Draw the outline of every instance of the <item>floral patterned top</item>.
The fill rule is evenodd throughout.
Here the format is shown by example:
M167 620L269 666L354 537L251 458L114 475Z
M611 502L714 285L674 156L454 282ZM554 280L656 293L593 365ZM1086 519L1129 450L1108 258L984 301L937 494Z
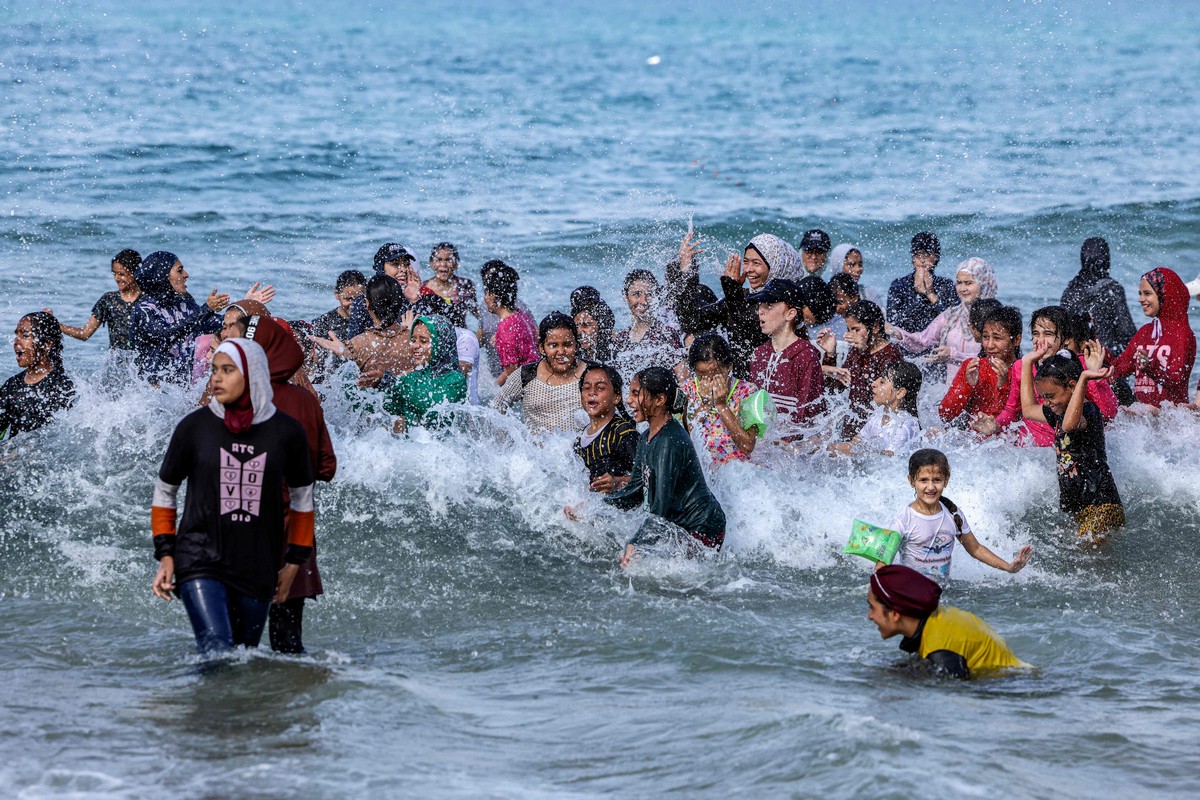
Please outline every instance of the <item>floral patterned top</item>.
M723 464L734 460L749 461L751 456L738 448L716 409L702 404L696 378L682 383L681 388L688 400L688 418L692 428L699 428L707 449L716 464ZM749 381L735 379L728 395L727 404L737 417L741 419L740 404L760 389L757 385Z

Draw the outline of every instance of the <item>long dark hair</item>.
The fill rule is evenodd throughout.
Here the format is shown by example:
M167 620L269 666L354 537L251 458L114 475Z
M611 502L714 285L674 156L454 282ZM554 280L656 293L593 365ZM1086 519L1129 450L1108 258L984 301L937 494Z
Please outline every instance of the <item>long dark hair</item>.
M694 372L699 363L707 361L714 361L726 368L732 368L734 361L733 351L727 340L721 334L709 332L696 337L689 350L688 357L689 368Z
M643 392L655 397L661 396L667 399L667 412L673 414L683 414L686 418L687 401L686 397L680 389L674 373L665 367L652 366L639 371L634 377L639 383Z
M604 372L617 397L616 414L626 421L633 423L632 416L623 403L623 381L618 370L611 365L600 363L589 363L580 378L579 387L582 393L584 380L590 372L599 370Z
M37 311L24 315L21 319L29 321L32 334L38 348L39 353L50 361L54 369L62 369L63 338L59 322L52 314L42 311Z
M920 370L911 363L903 360L899 360L890 363L885 369L885 373L890 379L894 388L907 390L901 405L901 409L915 418L919 416L917 401L922 382L922 376Z
M876 341L882 334L885 321L883 310L875 303L868 300L860 300L849 307L844 315L847 320L851 318L857 319L868 331L868 338L866 343L865 350L870 352Z

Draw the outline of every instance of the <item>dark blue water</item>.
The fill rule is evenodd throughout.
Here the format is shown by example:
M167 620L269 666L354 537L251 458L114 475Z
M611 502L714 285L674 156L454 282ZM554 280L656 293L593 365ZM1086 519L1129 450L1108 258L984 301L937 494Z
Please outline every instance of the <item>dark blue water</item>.
M910 495L899 465L802 462L725 469L713 484L730 517L729 557L716 565L649 558L624 575L613 568L616 540L632 522L614 514L567 526L558 509L582 498L582 477L566 445L462 436L447 443L355 434L336 406L330 412L341 471L319 496L322 561L329 593L308 614L309 657L293 661L260 654L221 672L197 672L183 610L150 597L149 494L166 438L192 398L133 389L115 400L88 377L102 365L105 332L66 353L85 400L55 427L11 444L0 456L0 794L29 797L661 796L855 796L1190 797L1198 793L1197 546L1196 418L1185 412L1111 427L1109 452L1131 523L1103 555L1079 552L1058 513L1052 453L944 441L955 471L951 491L984 541L1003 555L1032 540L1034 565L1012 578L958 556L949 598L987 618L1038 671L1026 676L945 688L909 680L887 669L899 656L865 618L865 565L838 556L852 518L887 519ZM327 310L336 273L369 265L380 242L458 243L466 273L499 256L522 270L524 297L538 313L565 306L570 288L588 282L613 295L629 267L661 267L692 218L708 244L702 269L713 284L726 254L763 230L794 240L814 225L864 247L867 283L878 289L907 269L907 240L920 228L941 234L944 266L981 254L998 269L1001 298L1029 310L1059 296L1087 235L1106 235L1130 300L1139 274L1162 263L1190 279L1200 272L1200 24L1184 4L839 3L205 4L79 2L0 9L0 327L43 305L78 325L109 284L109 258L122 247L174 250L186 264L195 294L275 283L275 312L291 319Z

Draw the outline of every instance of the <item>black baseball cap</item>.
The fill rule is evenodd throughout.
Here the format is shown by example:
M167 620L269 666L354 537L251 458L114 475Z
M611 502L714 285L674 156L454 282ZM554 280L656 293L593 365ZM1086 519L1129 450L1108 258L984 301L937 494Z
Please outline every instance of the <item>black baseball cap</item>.
M415 261L416 258L409 249L402 245L397 243L387 243L379 248L374 257L374 268L376 272L380 272L384 263L403 260L407 262Z
M790 279L781 278L771 280L759 291L748 296L747 301L755 303L768 303L783 302L796 309L801 309L804 305L804 295L798 283Z
M824 253L828 253L831 249L831 241L829 235L821 229L813 229L806 232L803 236L800 243L800 250L805 251L815 251Z

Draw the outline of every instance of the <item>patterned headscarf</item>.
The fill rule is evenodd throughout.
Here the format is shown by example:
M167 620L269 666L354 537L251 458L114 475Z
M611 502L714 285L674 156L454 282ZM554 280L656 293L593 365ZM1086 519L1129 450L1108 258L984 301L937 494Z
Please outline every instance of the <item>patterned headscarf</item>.
M768 280L782 278L797 280L803 276L801 259L798 251L790 244L772 234L761 234L756 236L748 243L747 248L753 247L762 257L769 267Z
M960 263L956 268L956 273L965 272L971 275L979 286L979 292L976 299L995 299L998 289L998 283L993 269L983 258L973 257ZM961 329L965 339L970 340L971 336L969 323L970 313L970 304L961 303L945 311L946 323L940 342L945 345L948 333L956 327Z

